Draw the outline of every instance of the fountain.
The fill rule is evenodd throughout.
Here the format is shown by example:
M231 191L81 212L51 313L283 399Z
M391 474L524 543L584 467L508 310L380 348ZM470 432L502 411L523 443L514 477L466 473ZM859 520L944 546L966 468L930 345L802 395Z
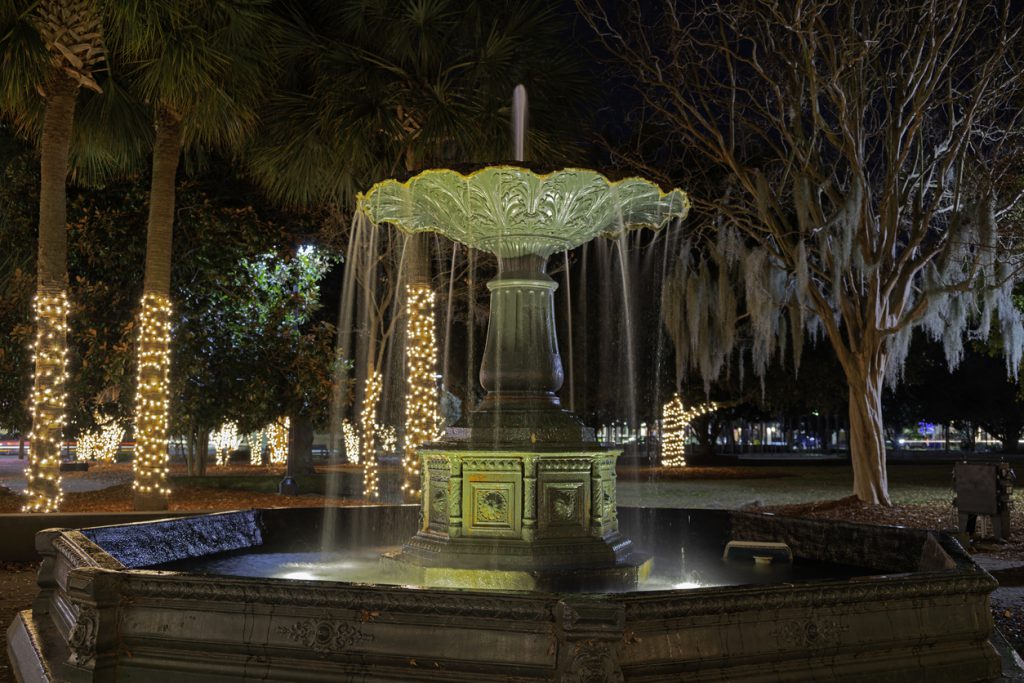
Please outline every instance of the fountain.
M31 610L19 614L8 630L8 653L20 681L390 681L555 681L559 683L702 680L989 680L1000 675L987 594L997 585L948 534L795 519L730 511L617 508L615 497L615 451L602 449L591 430L558 403L562 369L553 324L553 281L544 271L548 256L602 235L642 226L657 228L686 212L686 196L640 179L613 181L594 171L568 168L542 174L520 165L498 165L464 173L428 170L407 181L375 184L359 201L362 212L408 232L435 231L499 258L480 380L488 393L480 406L433 443L422 446L423 494L421 506L253 510L79 530L47 530L38 535L40 593ZM324 527L335 530L326 548L320 544Z
M422 527L394 558L392 570L407 581L419 584L527 589L620 588L635 586L648 570L648 559L618 532L614 461L620 453L600 447L591 429L561 407L556 393L562 385L563 371L556 340L553 295L557 285L544 271L551 254L576 247L600 235L612 236L637 227L656 228L685 215L689 202L680 190L664 193L657 185L635 177L613 182L595 171L568 168L541 175L521 166L487 166L466 175L450 170L428 170L404 182L390 180L379 183L359 198L359 208L375 223L387 222L406 232L432 231L498 257L498 276L490 282L491 312L479 378L487 394L480 405L436 442L422 447Z

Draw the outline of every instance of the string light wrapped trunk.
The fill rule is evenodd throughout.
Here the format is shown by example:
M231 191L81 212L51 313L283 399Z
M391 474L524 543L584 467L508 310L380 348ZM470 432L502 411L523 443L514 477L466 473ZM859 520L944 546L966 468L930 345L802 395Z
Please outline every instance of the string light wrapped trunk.
M254 466L258 466L262 464L262 456L264 435L268 429L261 429L246 436L246 441L250 451L250 464Z
M231 451L235 450L240 444L240 438L238 433L237 424L233 422L227 422L214 432L211 439L215 449L217 465L222 466L227 464Z
M30 447L27 471L27 501L22 509L26 512L50 512L58 509L63 496L59 468L65 421L64 407L66 402L67 328L68 299L64 290L46 292L42 290L35 297L36 336L33 346L33 356L35 371L30 410L32 421L32 430L28 436Z
M678 393L662 406L662 452L661 465L667 467L686 467L686 461L685 457L687 432L692 421L718 409L718 404L711 402L698 405L686 410L684 406Z
M274 423L268 427L268 450L269 460L271 464L282 464L287 461L288 447L288 437L290 426L290 419L287 417L281 417Z
M167 298L157 294L148 293L143 296L140 317L138 351L138 382L136 406L134 468L134 489L137 509L166 509L170 490L167 485L168 465L167 434L168 426L171 317L171 305Z
M355 464L360 463L361 449L360 437L357 428L347 420L342 421L342 429L344 438L346 457L348 462Z
M379 478L375 444L376 420L377 407L382 391L382 379L379 371L374 370L367 379L364 398L364 403L361 418L362 428L363 480L364 496L369 499L379 499Z
M421 444L435 440L439 435L438 395L436 381L436 368L437 350L434 313L435 294L428 284L411 284L406 287L408 326L408 339L406 347L406 376L407 388L402 492L408 499L417 499L420 494L420 465L417 449Z

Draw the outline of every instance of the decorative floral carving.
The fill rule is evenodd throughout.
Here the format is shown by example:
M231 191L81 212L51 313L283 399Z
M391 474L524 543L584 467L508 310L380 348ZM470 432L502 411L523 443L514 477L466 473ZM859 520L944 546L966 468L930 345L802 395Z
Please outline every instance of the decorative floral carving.
M577 520L579 508L578 488L559 488L551 487L549 490L549 509L551 520L555 522L572 522Z
M99 620L98 611L92 606L80 606L77 618L68 639L68 646L71 651L70 660L72 664L82 667L91 667L95 662Z
M278 632L288 636L292 640L300 643L306 647L312 649L318 656L323 657L342 652L359 642L373 640L373 636L363 633L358 627L346 622L338 621L325 617L320 619L309 619L298 622L290 626L278 626Z
M508 522L508 502L504 493L493 490L477 491L476 516L479 522L493 523Z
M561 683L623 683L624 679L622 671L610 642L598 640L586 640L575 643L571 662L560 678Z
M797 647L809 648L835 645L839 643L842 633L849 628L843 625L836 619L820 619L818 620L796 621L782 622L772 634L782 644Z

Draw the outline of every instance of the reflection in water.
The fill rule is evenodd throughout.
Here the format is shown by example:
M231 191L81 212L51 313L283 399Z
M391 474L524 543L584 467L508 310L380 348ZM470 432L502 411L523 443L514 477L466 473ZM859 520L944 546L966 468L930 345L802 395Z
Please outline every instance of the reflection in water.
M395 547L376 546L344 551L274 552L267 549L254 549L169 563L155 568L219 575L296 580L398 585L381 568L381 554L399 549ZM801 561L760 565L753 562L723 561L720 552L702 552L691 550L685 554L685 563L666 561L665 556L656 557L650 577L639 587L640 591L686 590L732 585L781 583L826 579L844 579L873 573L866 569L839 565ZM681 559L684 553L678 552L673 555Z

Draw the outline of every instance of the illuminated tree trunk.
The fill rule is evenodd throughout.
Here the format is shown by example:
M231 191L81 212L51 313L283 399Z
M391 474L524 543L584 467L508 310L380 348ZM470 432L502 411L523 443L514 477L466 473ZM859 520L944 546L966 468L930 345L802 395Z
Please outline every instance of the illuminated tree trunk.
M28 499L23 510L33 512L47 512L58 509L62 496L59 471L59 463L64 419L64 397L66 373L67 277L66 188L69 150L78 85L73 79L59 73L48 86L41 146L41 168L36 308L35 376L31 400L32 430L29 436L30 454L27 471Z
M872 504L891 505L888 492L884 435L882 413L882 389L884 377L885 356L879 349L863 355L853 355L845 365L848 387L850 428L848 438L854 477L854 494L863 502Z
M405 412L405 439L404 443L402 492L407 501L418 501L420 494L420 465L417 447L437 437L438 413L438 398L436 382L437 352L435 333L434 296L430 282L429 244L425 233L409 236L407 244L408 282L405 293L406 327L405 333L406 381Z
M170 282L176 171L180 154L181 124L177 116L161 107L157 112L156 135L154 142L142 307L140 312L138 354L138 378L135 435L136 441L134 461L134 505L136 510L162 510L167 508L169 492L166 479L168 460L167 440L170 321Z

